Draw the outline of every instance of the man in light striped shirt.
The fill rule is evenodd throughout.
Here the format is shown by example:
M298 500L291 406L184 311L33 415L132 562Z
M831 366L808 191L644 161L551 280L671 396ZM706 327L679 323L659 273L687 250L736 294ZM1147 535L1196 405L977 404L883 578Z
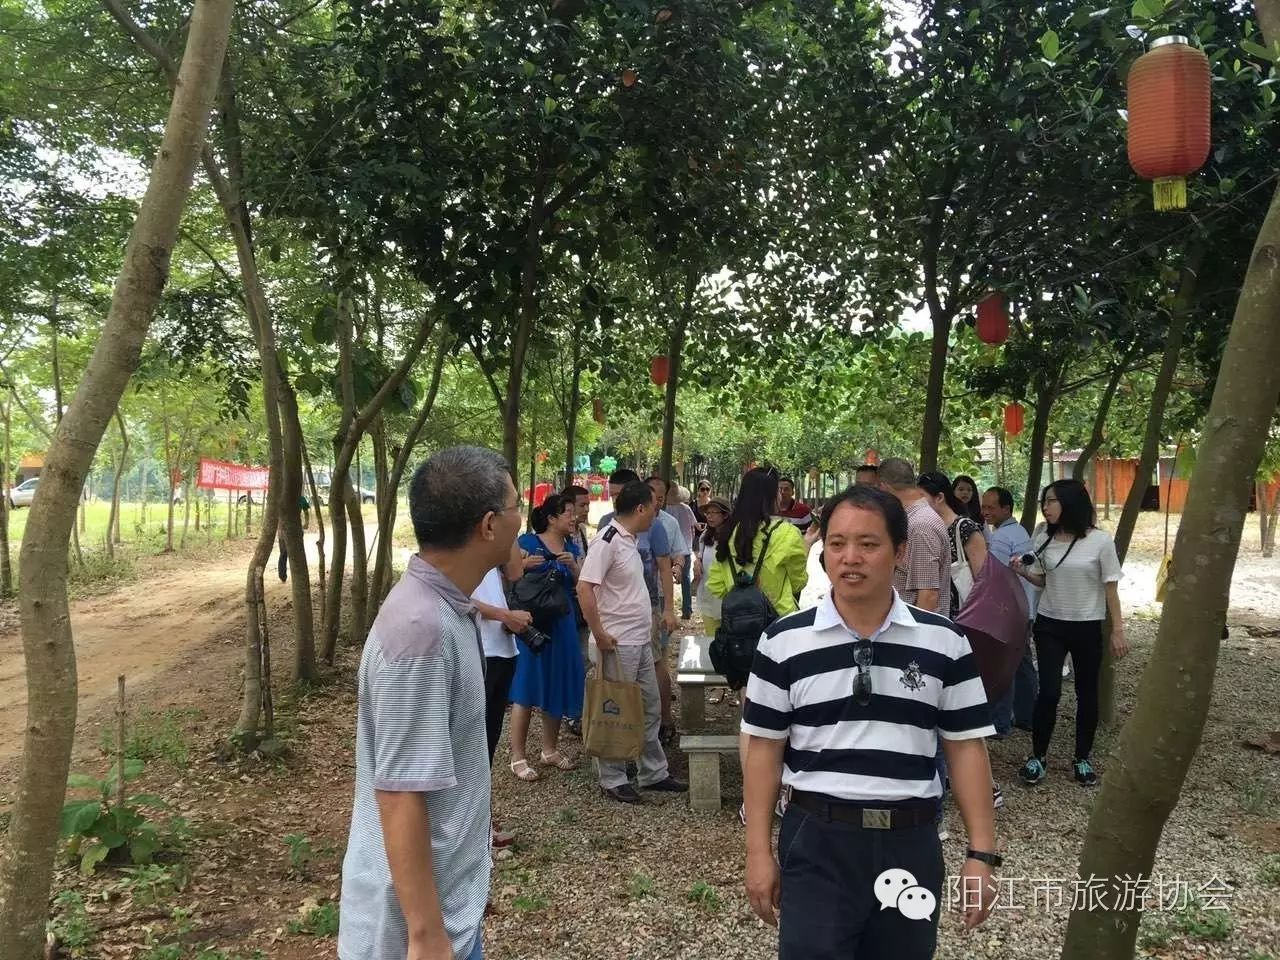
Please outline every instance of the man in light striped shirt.
M755 912L768 923L780 925L780 960L925 959L934 956L944 866L934 822L942 787L933 765L939 734L951 769L952 788L970 840L961 880L966 896L965 923L971 928L986 918L994 898L991 868L1001 864L996 850L990 767L983 738L993 733L984 689L968 640L945 618L906 604L893 589L894 567L902 562L908 537L906 514L896 497L871 487L850 487L824 511L821 524L825 566L833 587L817 608L797 612L774 623L761 640L750 676L742 730L750 736L744 781L747 831L747 892ZM792 790L774 857L770 837L771 815L781 786Z
M504 460L497 453L477 447L455 447L437 452L416 471L409 488L410 511L419 550L385 601L369 633L359 668L355 796L350 834L343 865L338 960L482 960L481 926L488 896L490 863L490 770L485 721L484 664L475 608L470 597L490 569L509 559L521 518L517 495Z

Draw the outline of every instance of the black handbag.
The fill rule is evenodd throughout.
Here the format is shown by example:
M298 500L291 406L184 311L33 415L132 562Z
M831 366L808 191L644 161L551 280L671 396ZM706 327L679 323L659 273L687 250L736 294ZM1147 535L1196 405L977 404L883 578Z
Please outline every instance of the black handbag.
M556 567L550 556L543 566L527 572L510 587L509 606L513 609L526 611L532 615L534 624L540 629L547 632L552 631L557 621L571 612L571 605L563 576Z

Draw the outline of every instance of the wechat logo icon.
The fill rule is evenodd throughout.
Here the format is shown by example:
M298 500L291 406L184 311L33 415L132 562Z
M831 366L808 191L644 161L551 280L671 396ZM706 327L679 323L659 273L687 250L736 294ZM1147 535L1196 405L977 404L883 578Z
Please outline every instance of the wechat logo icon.
M918 884L916 879L912 873L903 869L890 869L881 873L875 881L874 894L882 910L892 908L897 910L905 917L915 920L925 920L931 918L936 907L936 897L932 892Z

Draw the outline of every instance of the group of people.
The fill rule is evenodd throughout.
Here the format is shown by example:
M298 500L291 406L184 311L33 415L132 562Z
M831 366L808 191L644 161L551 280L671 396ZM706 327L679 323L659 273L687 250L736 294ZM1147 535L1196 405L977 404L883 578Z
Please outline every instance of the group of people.
M356 795L343 878L341 960L402 956L479 960L492 850L512 841L489 811L490 768L510 702L510 772L522 782L577 765L560 738L581 717L587 672L640 684L645 708L645 741L633 782L626 762L597 761L599 787L611 802L643 804L645 792L683 792L688 786L670 772L666 750L675 734L668 646L678 620L698 610L708 637L717 636L724 599L747 584L764 596L776 617L763 633L740 693L748 897L760 918L781 926L780 957L932 956L938 911L888 909L881 881L908 877L937 903L942 899L941 812L948 787L966 828L967 925L983 921L994 897L991 870L1000 865L993 811L1004 799L991 774L985 740L1030 731L1031 750L1018 775L1030 787L1045 779L1066 657L1072 660L1078 704L1072 774L1085 787L1098 782L1092 758L1105 618L1115 656L1126 652L1118 594L1119 566L1110 537L1096 527L1088 492L1076 481L1057 480L1040 495L1044 522L1030 534L1015 521L1010 491L915 469L898 457L858 468L855 483L817 512L796 498L792 480L763 467L747 471L732 502L701 481L695 501L662 479L619 469L608 480L614 509L588 534L589 492L572 486L538 505L527 533L506 464L492 451L461 446L436 453L414 474L409 507L419 548L370 629L360 668ZM963 609L990 556L1015 571L1025 584L1038 671L1028 648L1006 696L990 704L969 641L949 617ZM535 763L526 752L532 711L541 712L541 743ZM517 596L537 597L529 609L512 609ZM783 817L775 853L772 831L775 815Z

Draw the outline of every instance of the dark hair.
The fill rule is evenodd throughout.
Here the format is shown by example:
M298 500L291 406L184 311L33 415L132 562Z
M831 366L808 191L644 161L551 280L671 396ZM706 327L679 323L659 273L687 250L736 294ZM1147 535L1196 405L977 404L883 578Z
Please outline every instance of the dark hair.
M932 497L943 495L948 506L959 516L967 516L967 511L954 495L954 489L952 483L945 475L938 471L930 471L920 476L917 482L918 486Z
M973 491L973 497L966 503L956 498L959 508L956 512L963 516L967 516L981 523L982 521L980 499L980 492L977 484L971 476L962 474L957 476L952 482L952 492L961 482L967 482Z
M790 483L793 487L795 486L793 478L789 476L781 476L778 481L779 485L783 483Z
M741 486L729 517L717 530L717 560L729 560L731 551L729 542L733 541L732 553L739 566L744 566L752 562L754 541L759 530L775 513L777 501L779 480L775 471L767 468L755 468L745 473L742 478Z
M590 496L590 491L579 485L568 485L559 494L561 498L572 501L581 496Z
M989 487L986 493L995 493L1001 507L1011 510L1014 508L1014 500L1012 492L1005 488L997 486Z
M896 549L908 541L908 522L905 510L897 497L876 487L851 485L836 497L829 501L823 511L820 523L821 538L825 541L833 515L841 504L849 504L855 508L879 513L883 518L892 543Z
M706 488L704 489L711 490L713 486L709 480L704 478L698 482L697 488L700 490Z
M664 485L664 494L670 492L672 484L660 475L654 474L647 478L646 483L650 483L657 481Z
M627 483L619 493L614 502L616 513L623 516L632 514L641 506L652 503L654 499L653 489L645 482L636 479Z
M1086 487L1082 482L1070 478L1054 481L1043 490L1039 499L1042 511L1046 495L1053 490L1060 506L1060 518L1057 524L1046 524L1046 532L1050 540L1060 530L1081 537L1085 536L1095 525L1095 513L1093 504Z
M460 548L468 543L476 526L488 513L501 511L506 507L507 487L510 480L508 465L501 455L492 450L474 446L456 446L439 451L418 467L410 481L409 492L410 514L418 546L447 550Z
M608 483L615 485L624 485L639 479L637 474L634 470L627 468L622 468L613 472L608 479Z
M877 465L869 463L864 463L856 468L855 475L859 473L868 472L879 474L879 469Z
M546 497L541 505L534 509L531 516L531 522L534 532L540 534L546 532L552 519L562 514L565 510L573 508L574 504L572 499L553 494Z

